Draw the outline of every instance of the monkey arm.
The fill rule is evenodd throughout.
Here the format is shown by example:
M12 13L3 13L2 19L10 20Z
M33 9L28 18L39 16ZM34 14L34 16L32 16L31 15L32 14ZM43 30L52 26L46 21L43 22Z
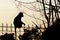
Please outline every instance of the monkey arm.
M22 22L22 24L26 25L25 24L25 23Z

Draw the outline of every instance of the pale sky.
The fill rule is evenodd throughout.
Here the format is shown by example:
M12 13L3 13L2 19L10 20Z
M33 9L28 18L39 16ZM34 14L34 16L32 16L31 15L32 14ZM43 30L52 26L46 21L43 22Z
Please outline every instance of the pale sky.
M0 0L0 24L3 23L12 23L14 16L16 16L18 12L18 11L12 2L13 1L7 0Z
M18 15L19 12L17 8L14 3L14 0L0 0L0 26L2 22L3 23L6 24L7 22L10 26L11 22L13 24L14 17L17 15ZM37 20L38 19L34 20L36 19L30 17L24 14L24 18L23 16L22 20L27 26L29 24L31 27L32 23L31 21L34 21L36 24L36 21L39 22L37 24L40 24L40 20ZM23 10L28 14L36 17L39 18L43 19L44 18L40 16L39 12L35 12L28 9L27 11L27 8L25 8L21 6L21 9L19 10ZM20 1L26 2L30 2L32 0L27 1L29 0L24 0L26 1L22 0ZM31 2L36 1L34 0Z

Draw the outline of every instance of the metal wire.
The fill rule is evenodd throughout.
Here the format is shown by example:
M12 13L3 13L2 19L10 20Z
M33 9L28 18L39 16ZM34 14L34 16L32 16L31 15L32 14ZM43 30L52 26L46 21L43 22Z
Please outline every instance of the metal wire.
M24 7L33 11L40 12L40 10L44 10L45 9L36 10L30 9L32 8L27 7L24 5L22 5L23 4L31 4L36 3L36 1L34 2L25 2L14 0L20 3L19 4L21 3L21 5L22 6L24 6ZM27 14L27 13L24 12L25 15L26 13L26 15L35 19L41 20L42 22L42 19L36 18L32 16ZM20 10L16 4L15 5L19 11L20 11ZM46 3L45 3L43 4L48 6L50 5ZM38 2L42 4L44 3L40 1ZM50 9L49 8L45 6L45 8L48 8L46 10ZM60 6L56 6L59 8L60 8ZM52 6L56 7L53 5L52 5ZM60 11L58 11L59 12L60 14Z
M27 14L27 13L23 11L23 13L30 17L35 18L33 19L37 19L43 21L43 20L32 16ZM20 10L16 4L15 5L19 11L20 11ZM31 10L33 10L23 5L21 6L23 6ZM47 23L46 20L45 22ZM15 2L14 1L14 3L15 3ZM35 10L34 9L34 11L35 11Z

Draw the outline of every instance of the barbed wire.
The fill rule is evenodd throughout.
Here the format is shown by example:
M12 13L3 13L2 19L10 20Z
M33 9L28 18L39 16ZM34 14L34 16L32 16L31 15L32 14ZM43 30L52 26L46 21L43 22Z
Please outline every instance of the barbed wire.
M38 1L32 2L25 2L14 0L22 4L32 4L37 2ZM20 6L24 6L24 7L33 11L40 12L40 10L44 10L45 9L35 10L34 10L30 8L25 6L26 5L22 5ZM42 19L36 18L32 16L27 14L28 13L23 13L29 16L29 17L33 17L32 18L37 19L43 21L41 20ZM43 4L48 6L50 5L46 3L45 3ZM40 1L38 2L42 4L44 3ZM50 9L47 7L44 8L48 8L46 10ZM60 8L60 6L56 6L59 8ZM18 9L19 10L18 6L16 6ZM55 7L54 5L51 6ZM60 11L58 11L59 12L60 14Z
M40 20L45 22L46 24L47 22L39 18L34 17L30 15L23 11L24 14L32 18ZM19 11L21 10L16 6Z
M36 1L32 2L24 2L16 0L15 1L26 4L31 4L36 3Z
M33 18L36 19L43 21L46 23L47 23L47 22L39 18L37 18L27 14L26 12L22 12L28 16Z
M38 1L32 2L26 2L18 1L16 0L16 1L21 3L22 4L22 3L25 4L32 4L37 2ZM39 12L39 10L34 10L27 7L23 5L21 6L23 6L31 10ZM50 5L46 3L45 3L43 4L48 6ZM42 4L44 3L40 1L38 2ZM56 6L59 8L60 8L60 6ZM56 7L54 5L51 6ZM39 9L42 10L44 9ZM46 8L47 8L47 7L46 6ZM49 8L48 7L48 9L49 9Z

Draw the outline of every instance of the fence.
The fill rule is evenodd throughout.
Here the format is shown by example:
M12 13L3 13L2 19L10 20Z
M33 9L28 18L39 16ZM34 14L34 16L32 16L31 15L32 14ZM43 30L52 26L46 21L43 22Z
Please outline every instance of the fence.
M0 25L0 34L1 32L0 36L1 35L5 33L15 33L15 30L13 25L11 23L9 27L7 23L5 27L3 23L1 27ZM22 30L23 29L32 29L33 27L34 26L30 27L29 28L29 24L28 27L21 27L23 28L20 30L19 28L19 32L17 29L17 32L18 34L23 33L25 32ZM47 27L43 28L40 27L40 30L39 28L41 35L43 32L46 28Z
M14 26L11 24L9 27L7 23L5 27L3 23L1 27L0 25L0 32L1 34L0 35L6 33L10 32L8 33L14 33L15 31ZM24 32L22 31L17 31L20 32Z
M1 27L0 25L0 31L3 35L4 33L3 34L4 30L7 34L7 32L12 32L10 33L14 32L14 26L11 24L9 27L7 23L5 27L3 23ZM34 27L33 26L31 27L30 28L28 24L28 27L22 27L23 29L25 28L29 29ZM39 28L44 30L46 28ZM21 32L20 30L19 32Z

